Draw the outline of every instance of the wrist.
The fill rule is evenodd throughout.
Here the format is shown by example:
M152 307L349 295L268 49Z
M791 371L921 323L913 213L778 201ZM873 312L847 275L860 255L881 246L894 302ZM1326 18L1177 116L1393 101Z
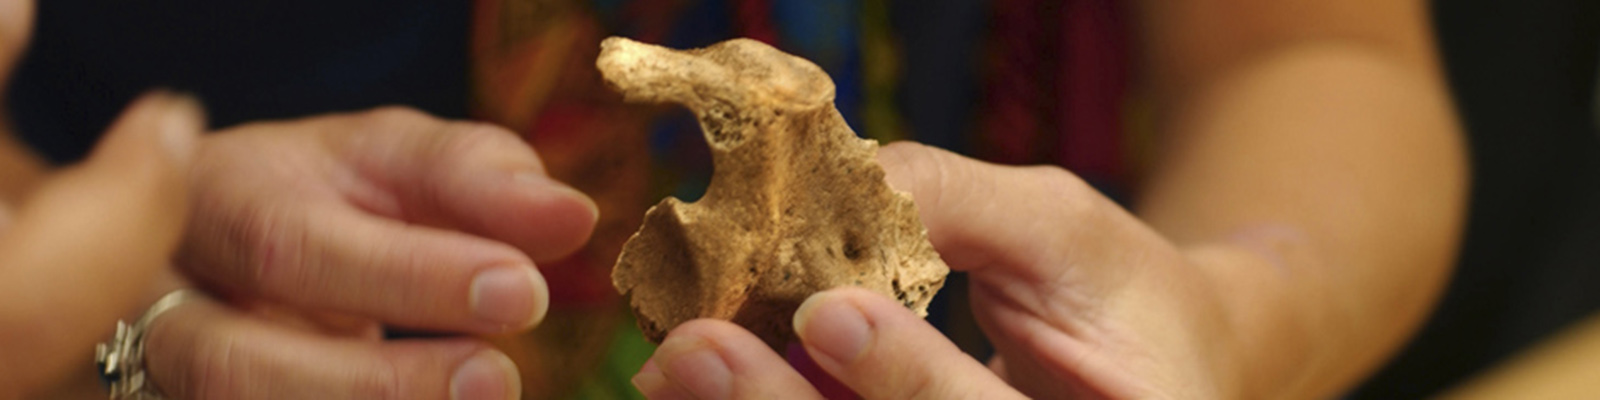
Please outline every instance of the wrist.
M1249 233L1230 237L1226 240L1184 246L1181 251L1198 276L1192 281L1204 283L1212 301L1195 303L1196 307L1211 308L1198 313L1216 318L1207 343L1213 346L1210 352L1215 360L1216 382L1224 398L1280 398L1315 397L1323 394L1306 392L1315 386L1308 378L1317 370L1322 338L1329 330L1319 325L1319 308L1309 304L1325 297L1312 286L1296 285L1295 281L1316 280L1319 269L1305 267L1311 260L1300 237L1291 233L1278 232L1269 234Z

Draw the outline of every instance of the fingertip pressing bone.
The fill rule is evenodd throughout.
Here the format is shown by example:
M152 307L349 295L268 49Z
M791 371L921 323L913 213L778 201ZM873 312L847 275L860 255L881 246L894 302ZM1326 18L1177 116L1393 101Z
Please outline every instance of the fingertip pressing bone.
M895 298L922 316L949 271L930 244L910 196L890 189L875 158L877 143L857 138L833 106L834 87L829 77L816 65L753 40L738 39L695 50L678 51L619 38L605 39L597 65L607 82L631 101L680 103L694 112L711 147L715 173L703 199L691 204L669 197L648 211L641 229L626 243L613 273L613 284L628 297L646 337L658 343L672 327L695 318L719 318L739 323L779 350L794 339L791 314L810 294L842 286L861 286Z

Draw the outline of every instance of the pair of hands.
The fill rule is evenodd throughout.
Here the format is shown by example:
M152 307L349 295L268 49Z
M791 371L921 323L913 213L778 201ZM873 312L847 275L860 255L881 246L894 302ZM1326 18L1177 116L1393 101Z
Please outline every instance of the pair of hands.
M509 359L480 340L462 338L382 340L383 326L418 331L491 335L525 330L541 320L548 305L548 287L533 263L554 260L580 247L593 229L598 210L586 196L547 177L536 154L511 132L486 124L444 121L406 109L382 109L363 113L242 126L208 137L193 169L190 225L177 263L202 285L232 305L204 304L170 310L152 328L146 360L158 385L176 398L512 398L521 391L516 369Z
M555 259L580 247L591 231L598 211L588 197L546 177L537 155L510 132L485 124L445 121L411 110L393 109L242 126L202 138L199 106L180 96L158 93L138 99L113 126L87 163L57 174L32 195L0 238L0 273L8 298L0 308L0 334L8 345L2 375L28 394L87 360L60 355L86 353L118 317L128 318L161 293L182 284L167 265L175 249L178 269L223 301L188 303L164 314L150 327L146 359L150 378L173 398L514 398L521 389L511 360L480 340L463 338L382 340L384 326L429 332L496 334L526 329L540 321L547 307L548 289L533 262Z
M401 108L243 126L202 139L199 107L177 96L157 94L134 102L86 164L58 174L24 203L0 239L0 281L12 295L0 307L3 343L29 343L6 350L2 386L26 390L73 367L65 355L83 351L119 317L181 283L161 275L174 248L181 271L224 301L188 304L164 314L151 329L147 362L152 380L173 398L509 398L520 391L514 367L506 357L479 340L461 338L382 340L381 326L454 333L496 334L525 328L539 321L549 294L533 263L556 258L582 244L592 228L596 210L587 198L545 177L536 155L512 134L486 125L444 121ZM998 167L918 145L885 146L880 155L892 185L915 195L932 239L951 266L971 273L974 310L999 353L986 367L959 351L933 328L892 301L860 290L837 290L815 296L797 312L795 325L808 353L822 369L866 398L1203 396L1226 392L1223 344L1205 341L1221 316L1207 314L1205 284L1194 280L1188 257L1076 178L1059 169ZM758 339L725 321L693 321L674 330L634 382L651 398L815 398L822 394Z
M953 269L970 273L973 312L998 353L986 366L962 352L938 331L894 300L862 289L837 289L811 296L796 312L793 323L805 350L821 369L866 399L934 398L1199 398L1225 396L1227 372L1217 349L1226 344L1209 342L1218 316L1206 314L1207 286L1195 280L1188 257L1150 229L1070 173L1054 167L1006 167L982 163L934 148L899 142L880 149L880 158L892 186L913 194L934 246ZM840 395L816 386L755 336L729 322L697 319L673 329L633 383L651 399L821 398Z
M516 368L507 357L480 340L465 338L382 340L385 326L425 332L488 335L524 330L540 322L548 305L548 287L533 263L556 259L581 247L593 229L598 210L587 196L548 178L537 155L514 134L492 125L449 121L398 108L242 126L202 138L203 112L192 98L156 92L132 102L84 164L45 176L15 210L0 202L0 399L38 392L92 360L92 344L110 336L116 318L132 319L164 292L194 283L222 301L189 303L166 312L149 327L145 360L149 378L172 398L515 398L521 390ZM0 78L7 76L28 40L34 3L26 0L0 0ZM13 152L0 157L30 158L15 147L0 146Z
M38 390L92 359L92 344L105 338L117 319L128 315L132 304L148 304L143 295L167 266L185 223L186 176L203 123L194 102L168 94L153 94L137 101L111 127L105 139L85 163L56 173L31 193L29 200L13 210L0 204L7 221L0 225L0 330L0 399Z
M38 277L9 276L6 282L29 282L32 287L75 287L104 299L137 299L138 288L123 277L154 276L184 227L183 186L190 185L188 234L178 254L181 268L228 302L192 304L169 312L152 327L147 360L153 381L175 398L446 397L506 398L519 392L515 368L506 357L476 339L382 340L381 326L489 335L527 328L542 317L548 288L532 264L576 250L592 228L596 212L586 197L545 177L536 155L511 134L488 125L443 121L403 108L248 125L199 140L198 108L174 95L152 95L134 103L89 162L42 188L0 244L3 257L49 257L5 263L55 267ZM975 311L1000 354L987 367L965 355L925 322L888 298L852 288L815 295L797 312L795 325L808 353L826 371L866 398L1005 396L1073 396L1140 397L1219 393L1208 355L1215 344L1198 342L1208 317L1183 299L1205 298L1182 270L1189 262L1171 245L1074 177L1060 169L996 167L912 143L885 146L880 155L892 185L914 194L935 245L954 268L971 273ZM818 397L822 394L759 339L727 322L702 320L676 328L634 382L651 398ZM102 327L63 325L36 339L69 340ZM132 265L129 269L92 278L63 276L63 271L96 271L96 265ZM62 247L107 249L100 252L72 252ZM102 206L103 215L80 212Z
M249 125L208 138L195 162L189 233L179 263L205 285L228 297L235 307L202 304L173 310L153 328L148 361L156 382L177 398L385 397L506 396L518 392L515 368L498 352L473 339L381 340L379 324L425 330L489 334L522 328L539 320L547 290L530 262L555 258L580 246L595 218L592 205L578 193L543 178L536 156L510 134L485 125L442 121L410 111L393 109L291 122ZM892 185L914 194L935 245L954 268L971 273L974 310L999 352L987 368L964 354L926 323L890 299L859 290L836 290L810 299L796 315L797 332L821 368L867 398L954 397L990 395L1142 397L1215 395L1224 391L1217 343L1203 342L1218 317L1205 314L1206 285L1195 282L1185 255L1071 174L1051 167L1019 168L987 165L922 145L898 144L885 147L880 154ZM758 339L725 321L696 321L674 330L636 381L644 393L657 398L817 397L821 394ZM505 291L485 298L480 281Z
M91 360L92 344L109 336L117 318L134 319L143 307L190 276L224 302L191 303L164 313L149 330L146 361L150 378L173 398L514 398L521 389L511 360L480 340L459 338L382 341L382 326L447 333L494 334L523 330L539 322L548 304L548 289L533 262L555 259L579 247L591 232L598 211L588 197L546 177L538 156L511 132L485 124L444 121L412 110L393 109L242 126L202 138L203 113L192 99L158 92L136 100L112 126L87 162L47 177L19 208L0 207L0 343L0 399L41 391ZM0 0L0 72L8 72L25 41L32 3ZM178 272L169 267L176 250Z

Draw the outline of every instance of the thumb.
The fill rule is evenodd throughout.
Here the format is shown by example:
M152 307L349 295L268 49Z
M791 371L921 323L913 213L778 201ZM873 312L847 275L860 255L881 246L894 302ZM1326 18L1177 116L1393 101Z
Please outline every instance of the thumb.
M975 359L961 351L933 327L900 304L879 294L858 288L834 289L811 296L796 310L794 326L808 353L821 368L866 399L949 398L1024 398Z
M0 388L45 384L91 356L93 343L113 330L115 320L136 309L141 295L167 265L185 223L187 171L203 124L200 108L193 99L168 93L153 93L136 100L112 126L88 160L51 178L18 210L12 227L0 235L0 343L13 344L0 354L0 380L11 379L14 386L0 381Z

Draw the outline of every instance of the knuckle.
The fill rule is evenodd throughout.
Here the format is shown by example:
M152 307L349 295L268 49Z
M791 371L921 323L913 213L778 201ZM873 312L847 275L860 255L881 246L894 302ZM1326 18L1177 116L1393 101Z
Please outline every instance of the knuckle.
M293 215L282 206L266 205L242 206L235 216L224 221L221 228L228 243L223 247L235 253L225 257L232 262L223 269L231 271L231 284L245 290L259 292L276 280L280 280L306 262L306 232L292 219Z
M1047 165L1041 166L1022 167L1021 171L1024 179L1032 183L1022 187L1032 187L1040 191L1039 196L1054 204L1056 209L1068 218L1084 217L1093 214L1100 205L1100 193L1074 173L1058 166Z
M197 340L191 363L191 375L187 381L192 387L191 392L195 398L231 398L238 397L238 391L245 388L250 377L243 372L255 370L248 360L249 348L241 341L230 335L205 335Z
M155 320L146 336L145 355L147 379L171 395L182 397L192 397L201 390L197 377L199 373L200 347L192 340L195 334L192 324L171 323L175 319L181 319L186 310L180 308L169 312L162 318Z
M459 166L488 164L493 165L540 163L537 155L523 149L529 149L525 142L508 130L492 124L472 122L453 122L443 127L440 134L430 135L419 149L418 159L434 167L426 169L433 175L426 178L429 182L440 184L452 182L462 170ZM433 187L436 196L444 196L448 188Z
M927 375L932 372L922 369L906 376L899 382L898 393L894 398L911 399L932 399L941 398L940 394L945 392L941 390L936 380Z
M439 124L441 120L420 110L406 106L383 106L354 114L350 116L350 131L355 133L388 134L399 132L411 132L421 129L426 130Z
M444 142L438 148L447 156L468 157L487 152L498 151L511 146L521 146L523 142L513 133L503 127L486 123L462 121L452 123L445 127L445 134L437 136Z
M917 172L924 171L936 171L940 167L940 159L932 147L913 142L895 142L880 149L880 162L887 169L893 169Z
M950 364L946 363L931 363L923 363L926 367L918 370L903 382L899 392L894 398L925 400L946 399L970 399L983 398L984 391L972 385L970 379L974 377L951 374L941 368Z
M938 208L946 189L960 181L960 177L952 175L959 172L958 165L954 165L935 148L913 142L897 142L885 147L881 153L880 161L889 177L892 186L909 192L917 203L925 207Z
M396 400L404 398L403 380L400 373L399 361L392 356L384 356L382 362L367 370L359 377L352 390L352 398L379 400Z
M1044 184L1039 187L1050 189L1053 194L1063 196L1081 196L1085 190L1092 190L1087 183L1075 174L1059 166L1053 165L1040 165L1036 166L1022 167L1023 173L1031 179L1036 180Z
M374 108L360 114L361 118L369 122L405 122L429 119L433 119L433 117L422 111L412 107L400 105L388 105Z

